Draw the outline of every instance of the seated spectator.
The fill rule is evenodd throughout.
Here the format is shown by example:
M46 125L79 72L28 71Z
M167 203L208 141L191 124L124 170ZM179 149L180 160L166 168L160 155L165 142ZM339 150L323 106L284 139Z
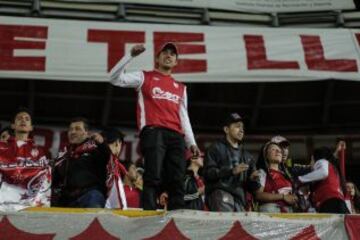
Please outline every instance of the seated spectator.
M87 120L83 118L76 118L70 121L68 133L69 145L59 155L55 161L53 180L53 203L55 206L66 207L101 208L105 206L106 186L106 179L107 175L106 168L109 158L109 152L107 147L100 135L95 135L91 139L89 136L89 130Z
M297 197L292 192L292 182L291 177L282 163L282 151L281 147L277 144L273 142L268 142L263 146L259 155L258 164L260 179L260 183L261 187L255 192L256 198L259 202L259 212L273 212L278 213L282 212L285 213L289 212L293 212L293 207L297 201Z
M0 142L7 142L10 137L13 136L14 136L13 129L10 128L12 127L7 127L3 128L0 132Z
M313 167L313 171L305 175L298 177L299 183L313 183L312 190L312 197L313 203L317 211L321 213L342 213L344 214L349 213L346 204L344 200L344 192L346 192L346 188L344 179L339 169L338 165L337 160L334 156L333 152L327 147L322 147L314 150L312 162Z
M351 214L356 214L360 213L360 193L358 189L354 183L352 182L347 182L346 185L347 194L346 195L346 202L349 210Z
M293 165L292 159L288 156L290 156L290 144L289 140L284 137L280 135L276 135L270 139L270 141L279 145L282 150L282 162L285 166L290 167Z
M124 188L128 207L131 208L140 208L141 206L141 189L138 188L136 184L138 175L135 163L130 161L123 162L127 172L123 180L124 184Z
M295 164L293 160L289 157L290 155L290 144L289 140L282 136L279 135L272 137L270 141L276 143L281 147L282 151L282 164L286 170L293 179L301 175L307 174L312 170L310 165ZM299 212L313 212L316 210L312 206L310 198L311 190L310 192L310 187L308 185L298 188L294 188L294 194L296 194L298 198L298 203L295 207L294 211Z
M33 129L32 118L30 111L24 108L20 108L14 115L11 126L14 132L14 136L10 136L6 142L0 142L0 205L4 204L8 206L12 205L16 209L20 209L24 207L35 206L50 206L50 197L51 173L48 160L43 149L35 144L30 135Z
M236 113L232 113L226 117L223 125L224 137L218 140L207 149L204 161L204 173L206 198L206 203L210 211L234 212L245 211L247 203L246 196L246 190L251 192L259 187L258 183L254 181L258 177L255 162L251 154L244 149L244 125L243 120L240 115Z
M270 141L275 143L279 145L281 147L282 151L282 163L290 173L292 177L296 177L310 172L311 171L311 167L312 166L308 165L295 164L291 158L289 157L290 155L290 144L289 140L282 136L278 135L273 137L272 137Z
M185 194L184 198L185 202L185 208L188 209L200 210L204 210L204 196L205 186L202 179L199 175L199 169L203 167L203 158L204 154L202 152L199 156L195 156L188 150L186 154L187 164L187 171L185 177Z
M107 197L105 207L108 208L112 208L127 209L127 203L122 178L126 176L127 172L124 166L121 164L119 159L121 152L124 140L124 134L114 128L110 128L100 134L104 137L105 142L108 146L110 151L109 154L109 161L107 165L107 178L106 182L107 190Z

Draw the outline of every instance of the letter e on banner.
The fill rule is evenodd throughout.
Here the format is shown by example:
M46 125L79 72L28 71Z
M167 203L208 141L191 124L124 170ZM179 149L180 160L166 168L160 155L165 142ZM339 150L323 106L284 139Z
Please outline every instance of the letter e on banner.
M16 56L15 51L17 49L45 49L46 45L46 41L43 41L47 39L48 30L48 26L36 26L14 25L0 25L0 70L13 71L45 71L46 58L42 56ZM35 42L34 38L42 40L36 41ZM31 40L27 38L31 38Z

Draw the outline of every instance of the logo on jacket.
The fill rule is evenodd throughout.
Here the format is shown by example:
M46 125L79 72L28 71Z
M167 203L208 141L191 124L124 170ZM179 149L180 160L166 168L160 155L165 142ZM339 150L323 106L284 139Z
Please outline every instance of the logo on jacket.
M38 157L39 153L39 150L35 148L31 150L31 156L34 158Z
M162 90L160 87L154 87L152 90L152 97L155 99L163 99L174 102L174 103L179 104L180 97L177 95L167 91Z

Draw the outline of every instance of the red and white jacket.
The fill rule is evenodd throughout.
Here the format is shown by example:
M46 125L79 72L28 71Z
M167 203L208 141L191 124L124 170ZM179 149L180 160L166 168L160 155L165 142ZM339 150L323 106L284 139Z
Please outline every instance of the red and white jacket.
M137 115L137 121L139 130L146 126L158 126L173 130L185 135L185 141L187 146L196 145L194 136L188 115L187 106L187 101L186 86L181 83L175 81L173 77L169 75L165 75L155 70L151 71L138 71L129 73L125 73L125 68L132 58L129 56L125 56L111 71L111 83L116 86L135 88L138 94Z
M33 140L21 141L16 141L15 138L10 138L7 143L0 142L0 172L2 176L2 180L10 184L14 184L22 187L27 188L29 183L38 173L41 170L45 167L47 167L49 162L42 148L34 144Z
M13 138L10 138L7 143L0 142L0 211L10 211L19 210L27 207L36 206L50 206L51 187L52 177L49 162L42 148L38 146L36 146L32 140L22 141L17 141Z
M287 195L292 193L292 185L291 181L287 179L281 171L273 170L275 169L269 169L268 171L269 175L262 169L260 169L259 171L260 185L265 188L264 189L263 191L269 193L279 194L283 194ZM280 201L275 201L273 202L281 206L288 206L288 205L284 200L278 200Z
M311 182L315 182L312 199L313 199L313 202L317 208L323 203L327 200L333 198L344 200L344 195L341 188L340 178L334 166L324 159L316 161L314 165L314 170L307 174L299 177L300 182L305 183Z

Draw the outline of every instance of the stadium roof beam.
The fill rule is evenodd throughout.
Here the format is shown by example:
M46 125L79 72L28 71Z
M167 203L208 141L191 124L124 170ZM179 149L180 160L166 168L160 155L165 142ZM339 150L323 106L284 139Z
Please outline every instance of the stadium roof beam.
M345 24L344 17L341 10L337 10L339 11L334 11L337 13L336 24L337 27L344 27Z
M119 3L118 8L116 14L117 19L126 19L126 8L125 4L121 3Z
M40 0L33 0L33 2L31 10L31 15L34 16L41 16L41 4Z

